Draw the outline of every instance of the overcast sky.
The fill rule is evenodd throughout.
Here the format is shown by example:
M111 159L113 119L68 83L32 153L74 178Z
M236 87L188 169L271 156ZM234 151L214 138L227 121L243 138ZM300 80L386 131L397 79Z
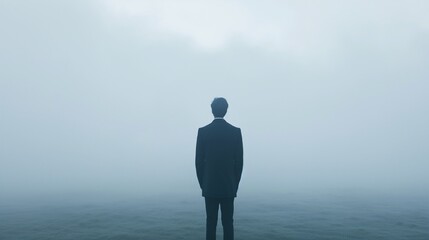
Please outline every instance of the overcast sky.
M428 191L429 163L429 67L429 2L404 0L366 1L200 1L194 0L172 1L163 0L151 1L114 0L96 1L32 1L0 0L0 195L90 192L105 192L142 194L185 193L200 195L194 168L194 154L197 129L211 122L210 102L214 97L224 96L231 106L225 120L242 129L244 145L244 169L240 192L247 193L264 191L281 192L292 190L336 189L407 190Z

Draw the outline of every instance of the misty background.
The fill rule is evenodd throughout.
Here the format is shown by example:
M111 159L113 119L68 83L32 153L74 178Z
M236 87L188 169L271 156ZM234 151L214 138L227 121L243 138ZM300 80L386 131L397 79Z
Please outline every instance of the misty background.
M244 171L238 194L281 193L292 191L376 191L396 193L427 193L429 189L429 126L428 96L429 84L429 18L427 1L217 1L134 1L130 0L82 1L26 1L0 0L0 195L3 199L15 197L72 194L154 195L161 194L184 194L200 196L194 165L194 158L197 128L212 122L210 103L214 97L223 96L228 100L230 107L225 120L242 129L244 148Z

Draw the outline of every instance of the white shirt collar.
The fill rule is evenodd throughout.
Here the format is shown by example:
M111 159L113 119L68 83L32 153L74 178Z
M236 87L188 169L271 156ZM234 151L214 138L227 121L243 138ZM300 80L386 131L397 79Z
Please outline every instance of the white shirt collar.
M225 119L222 117L216 117L213 119Z

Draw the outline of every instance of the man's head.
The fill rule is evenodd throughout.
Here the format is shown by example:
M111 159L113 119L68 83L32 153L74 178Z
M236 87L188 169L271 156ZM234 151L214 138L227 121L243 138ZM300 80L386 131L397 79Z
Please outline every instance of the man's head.
M224 117L227 111L228 105L228 104L225 98L221 97L217 97L219 98L214 98L213 102L211 104L212 112L215 118L216 117Z

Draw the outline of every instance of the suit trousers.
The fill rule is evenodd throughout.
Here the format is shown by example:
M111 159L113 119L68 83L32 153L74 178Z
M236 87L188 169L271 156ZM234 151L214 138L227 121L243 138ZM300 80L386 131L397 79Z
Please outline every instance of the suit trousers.
M223 229L223 240L233 240L234 238L233 218L234 206L234 198L217 198L205 197L206 217L207 217L206 222L206 240L216 240L216 230L218 218L219 205L221 209L221 217Z

